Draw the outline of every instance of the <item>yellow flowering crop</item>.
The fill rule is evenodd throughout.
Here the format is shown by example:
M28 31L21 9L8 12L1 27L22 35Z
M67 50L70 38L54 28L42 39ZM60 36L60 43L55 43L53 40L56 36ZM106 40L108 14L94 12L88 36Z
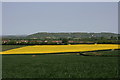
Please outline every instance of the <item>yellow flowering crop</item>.
M120 45L116 44L81 44L79 45L41 45L29 46L18 48L5 51L1 52L0 54L30 54L39 53L37 54L44 53L52 53L67 52L75 52L90 51L99 50L114 49L120 49L118 46Z

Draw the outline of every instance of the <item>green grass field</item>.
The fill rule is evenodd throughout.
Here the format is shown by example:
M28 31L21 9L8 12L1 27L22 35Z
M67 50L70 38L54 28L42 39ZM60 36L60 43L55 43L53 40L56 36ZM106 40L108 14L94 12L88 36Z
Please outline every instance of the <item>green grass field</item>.
M2 74L3 78L117 78L118 76L118 57L108 57L90 56L72 55L58 55L50 54L48 55L38 55L34 56L30 55L4 55L2 56L3 60L2 69ZM111 54L115 52L116 50L114 51L107 51L108 53L110 52ZM4 44L3 49L5 49L6 48ZM101 52L104 53L104 52L105 51Z
M120 53L119 52L120 50L110 50L108 51L103 51L91 52L86 52L81 54L88 55L93 55L100 56L102 55L105 56L103 55L108 56L120 56Z
M2 51L4 51L16 48L23 47L27 45L2 45Z

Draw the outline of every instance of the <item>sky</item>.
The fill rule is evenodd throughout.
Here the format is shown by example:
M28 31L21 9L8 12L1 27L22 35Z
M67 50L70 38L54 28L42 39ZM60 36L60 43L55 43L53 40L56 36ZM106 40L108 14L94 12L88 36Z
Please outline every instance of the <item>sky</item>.
M2 3L0 1L0 35L2 35ZM0 40L1 40L1 39L0 38Z
M118 33L118 3L116 2L3 2L2 5L2 35L27 35L39 32L92 32L96 33L103 32L107 32Z

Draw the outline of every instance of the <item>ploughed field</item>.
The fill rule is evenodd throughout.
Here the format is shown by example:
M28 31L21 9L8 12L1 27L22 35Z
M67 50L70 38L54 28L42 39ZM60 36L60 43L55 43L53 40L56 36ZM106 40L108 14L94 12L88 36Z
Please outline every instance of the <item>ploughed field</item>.
M79 45L41 45L27 46L18 48L5 51L1 52L1 54L39 54L43 53L41 54L46 53L58 53L73 52L80 52L91 51L100 50L115 49L120 49L120 47L117 47L120 45L114 44L83 44Z

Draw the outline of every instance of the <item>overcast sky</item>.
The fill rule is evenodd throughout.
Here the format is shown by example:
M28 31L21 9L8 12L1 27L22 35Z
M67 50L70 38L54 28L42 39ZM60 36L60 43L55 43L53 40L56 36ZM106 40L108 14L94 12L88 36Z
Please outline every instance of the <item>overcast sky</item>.
M24 35L24 34L28 35L33 33L42 32L98 32L110 32L117 33L118 31L118 3L116 2L97 2L99 3L93 2L55 2L17 2L8 2L4 3L6 2L2 3L2 19L3 23L2 32L3 35Z

